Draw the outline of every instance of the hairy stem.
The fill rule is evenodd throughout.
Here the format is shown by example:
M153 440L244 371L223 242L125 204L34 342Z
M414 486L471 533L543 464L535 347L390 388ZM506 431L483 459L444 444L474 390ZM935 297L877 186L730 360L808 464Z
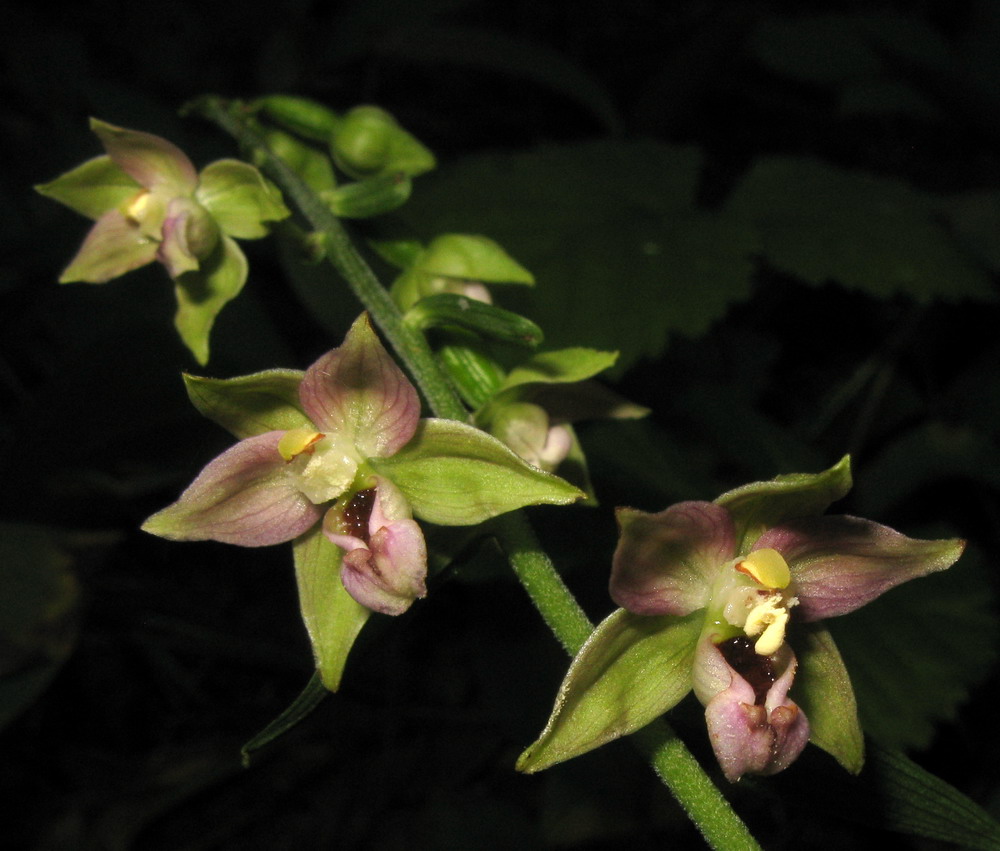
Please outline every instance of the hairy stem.
M242 104L208 96L190 104L185 111L202 115L233 136L282 190L324 242L327 258L363 305L409 371L435 416L466 421L468 413L435 359L423 335L406 326L396 306L353 244L340 221L292 169L270 151ZM666 722L657 721L637 733L634 738L658 774L712 847L724 851L745 851L759 847L735 812ZM569 654L575 656L594 628L542 548L522 511L496 518L493 525L513 569L543 619Z

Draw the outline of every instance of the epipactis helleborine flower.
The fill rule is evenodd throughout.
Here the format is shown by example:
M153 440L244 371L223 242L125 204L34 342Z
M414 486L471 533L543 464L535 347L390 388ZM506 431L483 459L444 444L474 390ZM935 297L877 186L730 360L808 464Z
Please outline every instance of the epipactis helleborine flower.
M420 405L416 391L378 341L365 315L350 330L343 344L320 358L305 372L297 393L308 424L283 431L275 430L245 438L207 465L177 502L147 519L144 530L174 540L213 540L247 546L266 546L294 540L322 520L327 537L346 552L340 576L349 593L368 609L398 615L425 593L426 551L423 537L406 500L393 483L373 470L370 459L391 456L410 441L419 425Z
M212 321L223 305L240 291L247 277L247 261L233 238L254 239L267 235L267 222L283 219L290 214L275 187L267 182L255 167L234 159L213 161L199 173L182 150L159 136L91 119L90 125L107 152L35 189L95 221L77 254L59 278L62 283L77 282L102 283L158 260L178 285L178 328L184 341L202 364L207 360L207 334Z
M414 388L379 341L364 313L349 330L342 345L320 358L302 374L282 369L223 381L188 378L193 402L205 413L243 439L206 466L176 502L146 520L144 530L174 540L212 540L246 546L265 546L299 539L319 524L327 539L343 552L339 576L347 592L366 608L388 614L400 614L425 593L427 557L423 535L413 516L440 525L472 525L513 509L537 503L566 504L584 495L569 483L527 465L500 442L468 424L452 420L420 419L420 401Z
M787 768L811 738L853 771L860 770L863 752L853 693L838 651L819 621L854 611L900 583L952 566L965 546L961 540L915 540L874 522L849 516L818 516L828 503L850 488L847 460L818 476L791 476L745 486L710 502L682 502L655 514L619 508L620 539L613 558L609 593L622 608L600 625L572 665L559 701L584 707L596 741L559 731L574 724L554 717L539 741L522 756L522 769L537 770L638 728L678 702L691 688L704 707L709 736L724 775L733 782L746 773L770 775ZM815 727L790 693L800 661L787 639L795 623L802 625L804 664L813 675L798 700L815 710ZM630 715L599 704L601 689L621 700L623 689L641 709ZM649 684L631 682L640 667Z

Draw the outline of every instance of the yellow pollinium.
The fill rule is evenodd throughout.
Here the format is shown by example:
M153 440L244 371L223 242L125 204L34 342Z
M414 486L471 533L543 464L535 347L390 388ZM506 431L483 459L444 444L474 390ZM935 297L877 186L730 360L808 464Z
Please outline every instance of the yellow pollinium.
M736 570L749 576L755 581L766 588L775 589L784 589L791 583L791 576L789 568L784 558L777 550L766 548L752 552L734 566Z
M306 428L298 428L287 431L278 442L278 450L281 456L286 462L290 462L296 457L304 452L311 452L315 444L323 438L323 434L312 429Z

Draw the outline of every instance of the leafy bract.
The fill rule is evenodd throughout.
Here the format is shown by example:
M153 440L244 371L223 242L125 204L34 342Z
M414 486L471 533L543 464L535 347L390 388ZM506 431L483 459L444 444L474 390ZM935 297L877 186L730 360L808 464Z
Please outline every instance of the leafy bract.
M585 496L577 488L560 478L529 465L497 439L469 425L454 420L429 419L421 421L414 438L391 457L368 459L372 467L389 478L407 498L415 515L420 519L444 525L473 525L503 513L534 504L569 504Z
M528 285L534 284L534 276L516 261L493 240L480 235L458 234L444 234L435 238L419 256L413 265L415 270L428 274L493 283L510 283Z
M666 616L648 617L618 609L598 625L572 663L557 696L552 714L539 739L521 755L517 766L520 771L535 772L583 753L639 729L678 703L691 690L694 653L705 614L700 610L683 617Z
M582 381L610 368L618 358L617 352L609 352L577 347L567 349L543 352L535 355L520 364L510 372L502 385L502 389L530 383L568 383Z
M728 213L757 227L766 259L774 267L816 285L833 281L881 299L904 294L919 301L994 298L992 281L979 262L938 220L940 200L899 180L841 169L812 158L771 157L759 159L730 197L725 207Z
M545 330L548 343L556 348L587 341L596 348L621 351L617 369L624 370L642 356L654 356L662 350L671 332L696 335L705 331L733 302L747 298L758 244L753 226L726 215L707 214L693 205L702 159L696 149L651 142L599 141L506 154L472 156L424 178L421 190L401 213L413 230L427 238L442 232L488 233L533 273L539 284L531 290L518 290L516 310L532 317Z

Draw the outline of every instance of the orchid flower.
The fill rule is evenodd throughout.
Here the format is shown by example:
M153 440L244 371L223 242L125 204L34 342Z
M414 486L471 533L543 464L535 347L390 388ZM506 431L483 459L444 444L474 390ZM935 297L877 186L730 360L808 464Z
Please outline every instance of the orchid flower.
M164 138L91 119L91 126L107 153L88 161L36 190L96 221L75 256L59 278L61 283L77 282L102 283L158 260L177 285L178 310L176 324L183 340L201 364L207 362L209 328L223 305L237 295L247 279L247 261L233 238L254 239L267 235L267 223L290 215L277 190L250 164L230 159L214 161L199 173L185 153Z
M176 502L147 519L144 530L172 540L211 540L252 547L294 542L303 610L320 663L330 651L326 625L336 613L332 602L343 589L358 606L349 610L358 629L369 611L398 615L426 593L427 554L423 534L414 517L441 525L473 525L507 511L537 503L566 504L584 495L569 483L527 465L503 444L473 426L453 420L421 419L417 392L381 344L364 313L352 326L341 345L321 357L303 373L279 369L228 380L187 377L189 395L200 410L242 439L206 466ZM326 668L328 686L337 680L346 648L340 645L338 658ZM328 542L324 548L314 544L317 532Z
M863 745L850 679L822 619L850 613L902 582L951 567L965 547L961 540L913 540L881 524L849 516L819 516L822 510L851 486L846 459L823 474L788 476L735 489L712 502L682 502L654 515L628 508L618 509L620 537L612 562L610 594L621 608L599 625L570 667L550 722L540 738L521 758L520 768L533 772L641 727L680 701L691 689L703 705L710 740L725 777L734 782L746 773L775 774L793 762L810 739L834 755L849 771L861 770ZM796 682L797 671L806 673L803 683Z

